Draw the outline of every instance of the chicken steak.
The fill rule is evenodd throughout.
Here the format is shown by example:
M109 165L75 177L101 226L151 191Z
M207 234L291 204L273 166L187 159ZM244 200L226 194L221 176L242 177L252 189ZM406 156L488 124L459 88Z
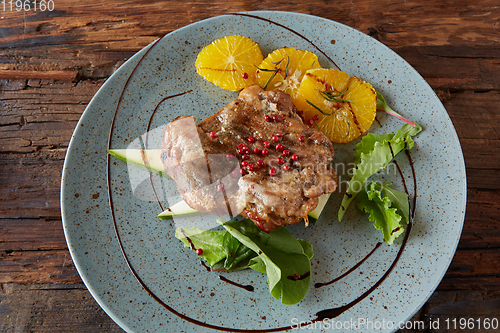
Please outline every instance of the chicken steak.
M176 182L179 193L189 206L204 213L239 215L249 218L263 231L270 232L284 225L297 223L303 219L318 205L318 196L334 191L337 185L336 173L328 165L333 159L334 153L331 141L321 132L304 124L289 95L279 91L264 91L258 86L251 86L241 91L239 97L215 114L196 125L193 116L180 117L169 123L164 133L162 158L165 170Z

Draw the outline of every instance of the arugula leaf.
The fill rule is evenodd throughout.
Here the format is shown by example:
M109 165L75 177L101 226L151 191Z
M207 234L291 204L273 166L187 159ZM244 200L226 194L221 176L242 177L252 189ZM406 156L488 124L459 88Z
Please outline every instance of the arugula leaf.
M348 188L343 198L338 213L338 220L341 221L348 207L357 194L362 190L366 182L372 175L385 168L395 155L405 148L411 149L414 144L412 137L418 134L423 129L417 122L414 126L406 124L394 134L377 134L369 133L363 137L361 141L356 145L354 157L355 166L351 179L348 183Z
M409 207L407 194L393 189L389 187L390 183L381 183L371 182L368 188L359 192L356 201L358 208L365 212L370 214L368 219L373 222L375 228L382 231L384 240L387 244L392 244L395 239L403 232L403 227L401 224L402 217L398 212L403 213L408 223Z
M223 247L225 235L227 232L223 230L218 231L208 230L202 230L195 227L191 228L185 228L177 227L175 233L175 237L183 242L185 247L191 247L191 241L195 249L202 249L203 253L199 256L204 258L207 263L212 266L227 257L227 250Z
M252 249L258 256L250 260L249 267L257 271L266 272L271 295L277 299L281 299L281 304L295 304L301 301L307 293L310 283L310 275L311 267L310 258L313 254L311 245L305 241L298 241L287 229L282 227L268 234L260 230L252 221L248 220L225 222L219 219L218 221L229 232L243 244Z

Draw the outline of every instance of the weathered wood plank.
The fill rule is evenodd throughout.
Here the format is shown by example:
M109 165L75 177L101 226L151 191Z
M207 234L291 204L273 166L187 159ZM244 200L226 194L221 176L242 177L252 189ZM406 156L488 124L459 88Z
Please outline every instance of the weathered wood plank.
M48 151L44 159L34 158L11 159L0 164L0 210L2 218L15 218L19 217L34 218L47 217L56 218L60 218L60 182L63 163L62 159L54 157L55 153L52 154L53 161L48 159ZM63 159L65 150L60 150Z
M13 70L4 70L0 69L0 79L48 79L53 80L72 81L76 81L78 76L78 71L39 71L31 70L33 71Z
M284 10L283 4L266 0L253 3L242 1L234 1L229 8L226 2L218 1L197 1L195 5L180 1L169 1L168 6L164 3L141 1L132 2L121 0L103 3L95 0L79 3L68 0L61 0L56 3L54 12L41 13L18 11L5 12L4 17L7 29L3 27L0 42L6 46L20 48L39 48L45 46L62 46L68 48L85 45L93 48L105 45L110 49L123 49L127 46L150 43L151 39L188 24L202 19L232 12L254 10ZM288 3L285 10L307 13L321 16L347 24L372 35L387 43L398 45L441 45L473 43L477 45L490 43L496 39L497 33L492 27L500 14L496 1L492 0L481 1L481 6L475 6L465 0L454 1L452 6L446 1L430 2L410 1L386 1L383 6L377 1L365 1L354 5L346 0L337 1L334 5L317 0L312 0L307 3ZM205 9L210 5L210 13ZM140 31L140 36L133 37Z
M70 255L67 249L62 250L38 251L4 251L0 252L0 283L25 283L29 284L46 283L81 283L81 280L75 268Z
M0 289L0 331L7 332L123 332L99 306L82 284L71 284L67 285L53 284L32 285L3 284Z
M454 46L443 45L445 46L392 47L393 49L414 67L427 81L433 88L446 89L454 91L461 90L491 90L500 88L500 78L494 74L500 72L500 67L497 56L499 53L500 49L495 46L482 46L471 47L466 45Z
M61 219L50 220L37 218L25 219L10 219L2 218L0 221L0 252L11 253L15 251L34 251L57 250L62 250L67 249L67 247L62 227L62 223Z
M465 277L480 276L487 277L488 275L492 275L498 278L499 273L490 271L492 267L499 267L500 253L500 248L484 248L479 250L475 249L457 250L453 259L447 272L447 278L458 277L456 278Z

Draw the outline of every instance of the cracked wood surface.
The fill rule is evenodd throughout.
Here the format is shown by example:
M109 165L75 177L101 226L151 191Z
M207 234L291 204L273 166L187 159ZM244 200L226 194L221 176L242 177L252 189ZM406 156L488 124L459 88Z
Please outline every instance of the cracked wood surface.
M287 10L317 15L349 25L381 41L408 61L435 90L448 112L461 142L467 170L467 208L464 228L456 254L438 289L413 319L426 321L427 326L417 330L400 330L404 332L445 332L428 327L429 321L437 319L500 317L500 157L500 7L497 1L377 1L369 0L329 2L314 0L303 3L236 1L231 3L216 1L84 1L55 0L55 11L49 12L2 11L0 22L0 331L5 332L122 332L101 309L86 290L71 260L63 234L59 201L61 172L68 143L78 120L91 98L108 77L127 59L143 47L167 33L193 22L229 12L255 10Z

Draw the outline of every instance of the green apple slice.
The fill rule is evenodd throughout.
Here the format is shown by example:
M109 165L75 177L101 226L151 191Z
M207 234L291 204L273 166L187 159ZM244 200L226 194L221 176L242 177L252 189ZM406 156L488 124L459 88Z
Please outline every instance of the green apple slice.
M198 211L192 208L184 201L180 201L169 208L157 216L158 218L163 219L172 219L175 217L191 216L195 215L200 214Z
M318 204L316 208L307 215L317 220L319 217L330 197L331 193L327 193L329 194L324 194L319 197L318 200Z
M161 160L162 149L150 149L146 150L138 149L110 149L109 152L110 155L128 163L136 166L151 172L157 173L161 176L170 178L165 172L163 164Z

